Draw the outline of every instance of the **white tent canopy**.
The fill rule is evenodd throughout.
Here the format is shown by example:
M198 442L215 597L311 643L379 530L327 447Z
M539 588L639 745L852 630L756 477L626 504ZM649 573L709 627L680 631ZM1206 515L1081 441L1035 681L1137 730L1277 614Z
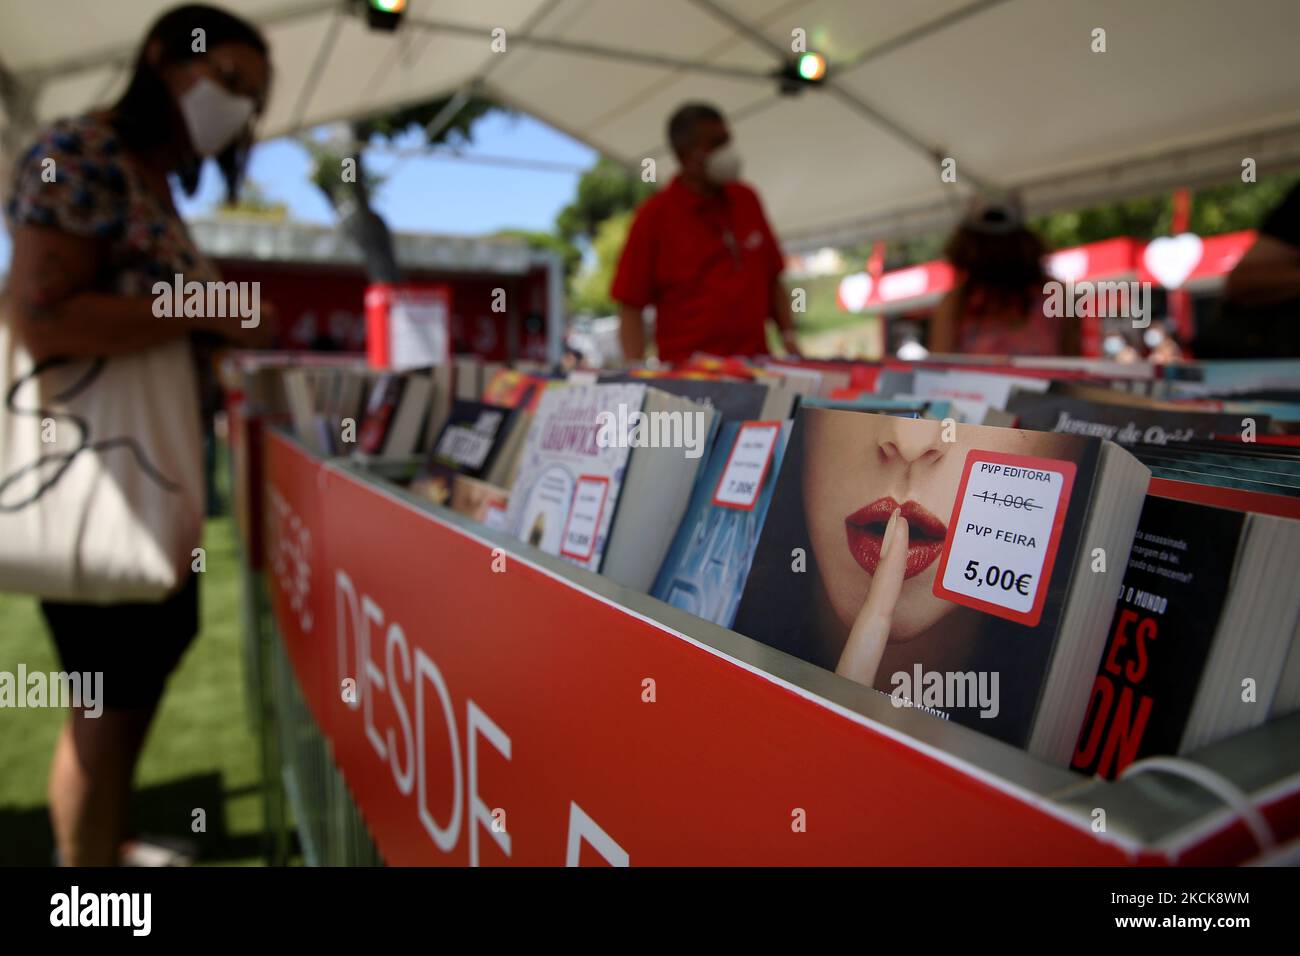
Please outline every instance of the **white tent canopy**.
M273 47L276 86L261 132L265 138L478 86L489 96L551 124L637 171L654 158L661 183L674 166L663 135L666 118L683 100L710 100L729 115L748 179L758 187L788 248L904 235L948 226L975 189L1016 189L1030 212L1239 176L1244 158L1255 159L1260 174L1300 162L1300 4L1293 0L675 0L410 0L405 23L395 35L369 31L357 5L345 0L224 0L224 6L262 25ZM172 4L147 0L7 0L0 8L0 94L12 132L99 104L123 87L136 45L153 17ZM808 47L829 57L830 74L825 86L782 97L772 76L789 55L794 30L805 31ZM941 161L956 162L957 183L941 182ZM492 51L493 30L504 30L505 52ZM1092 52L1097 28L1105 30L1105 52Z

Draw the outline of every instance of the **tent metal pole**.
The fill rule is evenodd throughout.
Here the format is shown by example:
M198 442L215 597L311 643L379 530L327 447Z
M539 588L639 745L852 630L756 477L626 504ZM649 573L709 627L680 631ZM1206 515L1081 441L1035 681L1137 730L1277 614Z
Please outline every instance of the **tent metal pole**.
M946 155L953 155L952 150L947 154L939 147L928 144L851 92L829 80L825 83L826 91L835 96L848 106L892 134L895 138L921 152L933 163L934 172L937 182L940 172L939 165ZM963 165L957 156L958 161L957 172L959 182L964 182L983 192L990 192L996 189L993 183L982 176L971 172L968 165Z
M467 152L458 147L418 147L406 149L390 149L380 145L367 147L374 153L401 160L419 159L460 162L464 164L516 169L532 172L577 175L587 172L589 167L574 163L539 160L493 154ZM384 175L391 179L396 166L386 171Z
M1007 2L1009 0L976 0L966 6L955 10L920 25L873 48L864 51L855 58L839 66L838 73L844 73L887 54L894 52L919 40L939 32L963 20L981 13L991 8Z
M454 96L425 127L424 136L427 142L432 142L448 128L476 91L474 84L468 84L457 91Z
M854 94L836 83L833 69L819 86L839 99L850 108L893 135L897 139L923 154L934 164L936 179L939 174L938 166L946 154L939 148L925 142L919 137ZM784 65L794 54L768 37L741 17L721 6L714 0L690 0L697 6L705 10L734 30L770 52ZM992 184L981 176L974 174L958 163L958 177L982 191L990 190Z
M138 51L138 41L131 43L94 51L21 72L21 79L42 82L51 79L104 66L121 66L131 63ZM333 8L345 8L348 0L302 0L253 19L259 27L274 26L317 14Z
M563 257L557 252L549 252L547 256L547 315L546 344L548 361L553 365L559 364L563 358L567 327L567 317L565 313L565 267Z
M523 32L507 34L507 43L519 46L616 60L620 62L663 67L684 71L766 83L774 82L774 73L737 67L722 66L637 50L616 48L590 43L533 36ZM492 28L411 16L409 26L450 34L480 38L490 37Z
M462 86L425 127L423 133L426 143L432 143L455 119L478 88L475 80ZM386 175L390 178L412 158L415 153L409 153L401 156ZM358 155L368 145L353 139L350 149ZM424 150L425 155L434 156L432 150Z
M697 6L701 8L716 19L720 20L736 32L743 35L756 45L765 49L773 54L777 61L778 66L784 65L794 53L772 40L760 30L739 16L722 7L712 0L690 0Z
M631 175L641 176L640 159L618 154L593 142L584 132L573 127L554 117L530 107L526 108L516 103L511 96L489 84L485 84L483 89L484 95L502 105L525 113L595 150L606 158L620 165Z
M306 78L299 92L299 96L292 115L291 126L296 129L299 127L318 85L320 77L334 49L343 21L343 8L339 7L332 18Z
M491 53L483 64L434 118L425 126L424 135L426 143L432 143L450 124L473 96L481 95L487 78L505 58ZM529 17L522 28L525 34L545 19L561 0L547 0ZM430 34L436 31L425 31Z

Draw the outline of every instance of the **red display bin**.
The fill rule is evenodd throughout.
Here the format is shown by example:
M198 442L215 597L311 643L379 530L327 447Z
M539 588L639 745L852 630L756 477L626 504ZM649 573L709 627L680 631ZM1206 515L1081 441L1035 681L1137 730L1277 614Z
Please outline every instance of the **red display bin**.
M339 462L321 462L280 432L270 431L265 450L266 562L275 620L302 690L379 850L391 864L497 865L506 864L1233 864L1257 854L1256 838L1238 816L1193 783L1155 773L1111 783L1084 778L964 727L892 705L890 698L537 551ZM1300 722L1298 714L1193 755L1255 802L1279 838L1300 832Z

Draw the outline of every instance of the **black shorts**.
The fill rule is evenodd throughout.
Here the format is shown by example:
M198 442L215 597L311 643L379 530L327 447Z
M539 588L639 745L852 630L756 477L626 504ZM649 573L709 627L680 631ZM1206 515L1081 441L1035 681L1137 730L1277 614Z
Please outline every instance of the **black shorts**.
M192 573L181 588L161 602L96 605L76 603L41 602L41 608L59 654L63 672L102 672L103 707L114 709L145 709L155 707L160 699L167 679L198 632L199 620L197 575Z

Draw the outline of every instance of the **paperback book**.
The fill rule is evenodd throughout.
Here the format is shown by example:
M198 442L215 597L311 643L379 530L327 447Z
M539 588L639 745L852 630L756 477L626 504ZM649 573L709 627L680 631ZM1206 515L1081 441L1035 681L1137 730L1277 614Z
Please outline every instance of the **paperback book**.
M439 504L448 504L451 499L454 481L457 475L490 480L495 477L496 465L503 448L507 445L518 414L515 410L482 402L458 399L453 401L450 415L420 472L412 483L412 489Z
M773 493L789 430L789 422L755 422L725 422L719 431L714 450L696 482L687 511L651 592L658 599L726 627L732 624Z
M1146 489L1149 472L1121 447L1098 439L805 407L798 413L735 622L735 630L892 696L897 706L919 706L1004 740L1060 765L1069 763L1115 604L1121 572L1093 571L1097 548L1110 555L1128 554Z
M1146 500L1128 562L1106 648L1096 675L1071 766L1086 773L1114 779L1133 761L1149 756L1182 754L1265 721L1282 686L1283 665L1300 624L1300 596L1293 587L1295 560L1300 557L1300 522L1152 495Z

